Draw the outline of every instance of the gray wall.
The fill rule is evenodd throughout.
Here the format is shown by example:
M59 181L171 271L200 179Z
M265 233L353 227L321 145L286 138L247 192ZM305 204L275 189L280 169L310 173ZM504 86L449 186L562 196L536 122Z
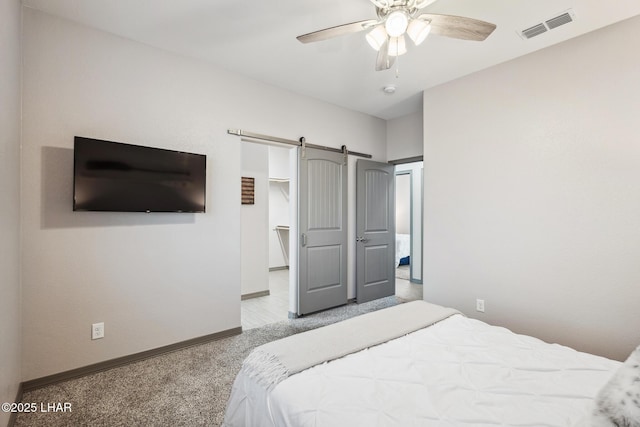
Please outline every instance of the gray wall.
M640 119L640 54L640 16L424 92L425 224L425 300L460 308L466 314L522 332L605 356L623 360L640 341L640 225ZM486 314L475 312L476 297L486 300Z
M310 142L368 152L381 159L386 156L385 121L347 110L256 82L203 63L66 21L25 8L24 29L23 224L23 264L24 350L23 381L240 326L241 228L240 182L241 170L241 144L239 138L226 134L230 127L297 140L303 134ZM73 136L78 135L207 154L208 165L207 190L207 214L184 214L84 213L71 211ZM105 321L105 339L90 341L90 323Z
M423 155L423 117L422 112L418 112L387 121L387 159L392 160L405 159Z
M396 176L395 185L396 222L396 234L409 234L411 230L411 180L412 176L408 174Z
M21 22L21 9L19 0L0 1L0 165L0 394L0 402L14 402L20 380L21 337L20 304L20 211L20 119L21 109L20 94L21 44L20 40ZM0 425L6 425L9 417L8 413L0 412Z

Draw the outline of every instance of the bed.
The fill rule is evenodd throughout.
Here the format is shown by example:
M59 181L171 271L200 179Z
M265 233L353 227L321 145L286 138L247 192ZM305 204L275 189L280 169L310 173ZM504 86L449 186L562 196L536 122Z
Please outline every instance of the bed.
M420 301L415 301L357 317L260 346L252 351L235 380L228 404L223 427L376 426L529 426L564 427L617 426L611 420L618 416L631 427L640 426L640 346L625 364L555 344L550 344L466 317L454 310ZM622 410L629 412L620 414L620 396L628 399ZM624 373L623 380L613 381Z
M406 258L410 256L410 244L411 242L409 234L396 234L396 244L395 265L397 268L400 264L400 260Z

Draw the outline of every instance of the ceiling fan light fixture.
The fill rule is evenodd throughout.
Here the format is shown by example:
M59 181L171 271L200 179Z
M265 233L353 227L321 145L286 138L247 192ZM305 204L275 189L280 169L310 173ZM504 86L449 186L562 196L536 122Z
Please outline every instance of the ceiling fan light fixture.
M404 34L407 29L409 22L407 14L404 10L395 10L388 15L385 22L385 28L390 37L398 37Z
M366 39L369 44L374 50L379 51L382 46L387 39L387 34L383 25L380 25L376 27L366 35Z
M430 22L419 19L414 19L408 26L407 33L416 46L420 45L428 36L431 30L431 26Z
M388 56L399 56L407 53L406 42L404 36L400 35L402 36L391 38L389 41L389 45Z

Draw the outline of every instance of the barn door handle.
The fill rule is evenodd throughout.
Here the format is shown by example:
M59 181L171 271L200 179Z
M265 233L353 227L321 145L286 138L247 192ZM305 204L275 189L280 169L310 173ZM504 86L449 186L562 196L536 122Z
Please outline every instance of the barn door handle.
M301 238L301 243L302 247L305 247L307 244L307 235L304 233L302 233Z

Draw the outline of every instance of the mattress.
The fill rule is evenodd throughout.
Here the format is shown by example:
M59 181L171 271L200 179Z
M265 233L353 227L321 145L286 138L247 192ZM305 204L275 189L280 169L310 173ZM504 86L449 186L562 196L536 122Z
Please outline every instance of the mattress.
M586 417L592 409L594 397L621 364L614 361L522 335L456 314L431 326L335 360L317 365L287 378L271 388L265 388L241 372L236 379L224 425L261 427L344 426L516 426L559 427L582 426Z

